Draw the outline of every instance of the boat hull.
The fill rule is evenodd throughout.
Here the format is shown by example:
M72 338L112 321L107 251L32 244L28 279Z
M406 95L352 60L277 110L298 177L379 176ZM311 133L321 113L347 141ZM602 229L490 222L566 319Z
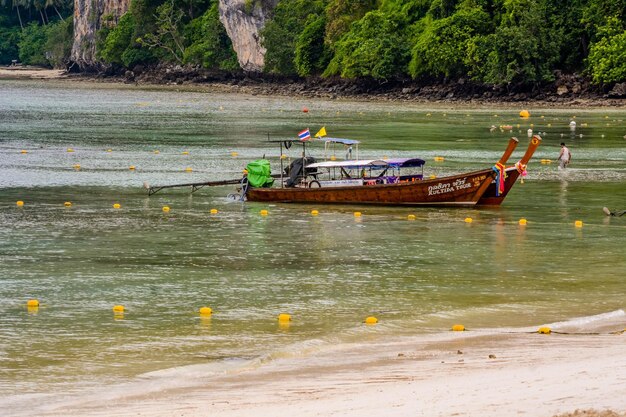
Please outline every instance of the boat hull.
M518 163L514 167L506 168L506 175L504 183L504 188L501 193L497 193L496 184L494 180L486 190L476 205L483 206L497 206L501 205L505 198L516 182L519 177L521 172L525 171L526 167L542 140L538 135L534 135L531 139L525 153Z
M495 175L494 171L489 169L440 178L405 183L321 188L249 188L246 195L248 201L261 202L302 203L356 204L424 206L471 206L475 205L491 183Z
M479 200L477 205L484 206L498 206L502 204L505 198L516 182L520 174L516 168L507 168L506 172L507 176L505 182L504 191L497 196L496 189L496 183L497 182L493 181Z

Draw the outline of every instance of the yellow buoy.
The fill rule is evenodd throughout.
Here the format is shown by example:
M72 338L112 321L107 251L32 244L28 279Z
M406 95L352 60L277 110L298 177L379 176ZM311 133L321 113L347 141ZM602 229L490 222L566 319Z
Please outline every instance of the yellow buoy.
M519 225L527 225L527 220L525 218L521 218L519 221Z
M362 215L362 213L360 212L354 212L354 217L361 217Z
M467 217L464 219L465 223L472 223L473 221L474 220L470 217Z
M112 309L114 313L124 313L125 309L123 305L114 305Z
M377 324L378 320L377 318L373 316L370 316L366 318L364 322L369 325Z
M262 216L267 216L268 214L268 210L264 209L262 210L260 210L261 217Z
M19 208L20 207L24 206L24 202L20 200L16 202L16 204Z
M26 154L29 152L26 150L21 150L21 154Z
M232 153L231 151L231 155L232 157L236 157L238 156L238 152L233 151Z
M72 153L70 152L74 152L75 151L71 148L69 148L68 147L67 152Z
M336 161L336 156L334 155L333 154L330 158L331 161Z
M187 172L191 172L193 171L191 167L186 167L185 170Z
M429 179L436 179L437 178L436 175L432 174L429 176Z
M208 316L212 315L212 310L210 307L206 306L205 307L201 307L199 310L199 314L204 316Z
M319 211L317 210L312 210L311 213L312 216L317 216L319 213Z
M65 203L64 201L64 206L67 207L71 207L72 205L72 203L68 201L66 201Z
M575 227L579 228L583 227L583 222L580 220L576 220L575 223Z
M519 116L523 118L527 118L530 117L530 112L527 110L522 110L521 112L520 110Z
M158 150L154 150L154 154L158 154L161 152Z
M541 327L538 329L538 333L543 334L549 334L551 333L551 329L548 327Z
M35 307L39 307L40 304L38 300L36 299L31 299L29 300L28 300L26 305L31 308Z
M434 159L434 161L441 162L445 160L445 158L441 156L435 156Z
M168 206L163 206L162 209L163 212L168 212L170 211L170 207Z
M292 320L290 314L282 313L280 315L279 313L278 320L280 322L288 322Z
M129 170L135 170L135 166L134 165L130 165L132 166L129 166Z
M464 325L460 324L456 324L452 326L451 330L454 331L464 331L466 330Z
M218 214L218 210L214 208L210 210L210 214Z
M114 209L120 209L121 207L122 206L118 203L114 203L113 206Z
M106 152L112 152L112 149L107 149Z
M407 219L411 221L416 219L416 216L412 214L409 214L407 217Z
M189 153L189 151L183 151L182 154L184 155L188 155Z
M280 159L287 159L287 155L286 154L282 154L280 157Z
M74 164L73 167L75 170L79 170L81 169L81 165L79 164Z

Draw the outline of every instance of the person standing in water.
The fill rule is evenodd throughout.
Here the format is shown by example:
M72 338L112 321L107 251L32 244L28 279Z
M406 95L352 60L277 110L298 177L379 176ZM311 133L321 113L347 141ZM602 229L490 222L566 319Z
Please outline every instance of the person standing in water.
M564 169L569 165L571 158L571 153L569 149L566 146L564 142L563 142L559 145L561 145L561 150L558 159L559 165L559 169Z

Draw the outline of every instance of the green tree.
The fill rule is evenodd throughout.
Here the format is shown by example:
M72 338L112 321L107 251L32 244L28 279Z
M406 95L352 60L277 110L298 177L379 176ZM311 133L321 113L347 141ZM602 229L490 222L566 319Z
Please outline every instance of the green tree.
M468 54L466 62L470 70L470 74L474 79L495 84L530 84L554 80L553 71L560 60L561 43L563 38L562 29L550 26L545 3L541 3L537 0L505 0L502 19L495 33L474 39L468 46Z
M487 33L491 30L489 15L479 7L474 6L469 8L462 8L450 16L436 20L425 19L425 29L418 37L412 52L412 59L409 67L412 77L427 76L461 76L467 72L467 66L466 57L469 46L476 36Z
M597 41L590 46L590 52L587 60L588 70L592 77L594 83L600 84L626 81L626 33L623 21L615 17L609 17L605 25L600 27L597 34Z
M206 68L227 70L232 71L239 68L238 62L229 37L219 19L218 2L214 1L211 7L201 16L191 21L185 28L186 38L191 42L190 46L186 48L184 56L184 62L191 64L199 64Z
M68 18L49 25L45 47L47 58L51 65L56 68L65 68L69 62L73 40L73 17L68 17Z
M102 46L97 52L97 56L106 62L123 66L127 60L124 60L122 57L133 40L132 37L135 31L135 22L134 15L130 11L121 16L117 25L111 29L107 29L107 35L101 45Z
M142 37L137 40L140 44L159 51L162 58L169 61L173 60L182 64L185 52L186 44L183 32L183 19L184 15L183 11L175 7L173 0L169 0L156 8L156 27L154 33L147 33Z
M304 29L303 22L308 22L311 15L318 16L323 13L324 5L323 0L281 0L274 10L272 19L267 22L261 33L261 44L266 48L264 72L285 75L293 75L298 74L294 63L295 57L296 42Z
M389 16L380 11L373 11L368 13L360 20L352 24L351 30L336 43L334 56L324 73L325 76L340 75L345 78L368 77L378 80L386 80L405 73L410 53L406 40L402 20L393 15Z
M342 36L350 30L350 25L354 22L359 20L368 12L376 9L377 1L373 0L353 0L349 1L341 0L330 0L326 8L326 12L327 22L325 39L326 43L332 47Z
M35 22L30 22L21 33L20 39L18 43L19 51L19 58L21 62L31 65L45 66L49 66L49 63L45 55L45 47L47 40L47 28L43 25L39 25Z
M0 65L10 64L13 60L17 60L19 56L18 53L18 44L20 37L20 33L21 31L19 27L4 27L2 24L2 20L0 16Z
M298 75L303 77L317 74L321 74L328 64L330 57L330 52L324 42L326 22L325 16L319 16L311 15L308 22L296 42L295 57L295 64Z

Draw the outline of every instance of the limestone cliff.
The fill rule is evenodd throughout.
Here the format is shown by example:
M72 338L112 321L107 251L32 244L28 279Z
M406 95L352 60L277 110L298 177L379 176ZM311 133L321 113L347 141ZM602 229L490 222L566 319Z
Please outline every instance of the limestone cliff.
M264 65L265 48L261 47L259 32L264 26L269 14L277 4L279 0L219 0L219 10L220 20L224 26L228 35L232 41L233 47L237 55L239 64L243 70L253 72L261 72Z
M252 72L259 72L263 70L265 49L261 47L259 32L271 12L279 0L219 0L219 8L220 20L224 26L230 38L242 69ZM84 71L95 70L100 70L104 67L96 58L96 33L105 24L115 25L118 20L129 8L131 0L74 0L74 40L70 59Z
M91 70L100 69L101 65L96 59L96 33L102 26L105 19L114 23L128 10L130 4L130 0L74 0L74 40L71 55L71 60L80 67L81 70Z

